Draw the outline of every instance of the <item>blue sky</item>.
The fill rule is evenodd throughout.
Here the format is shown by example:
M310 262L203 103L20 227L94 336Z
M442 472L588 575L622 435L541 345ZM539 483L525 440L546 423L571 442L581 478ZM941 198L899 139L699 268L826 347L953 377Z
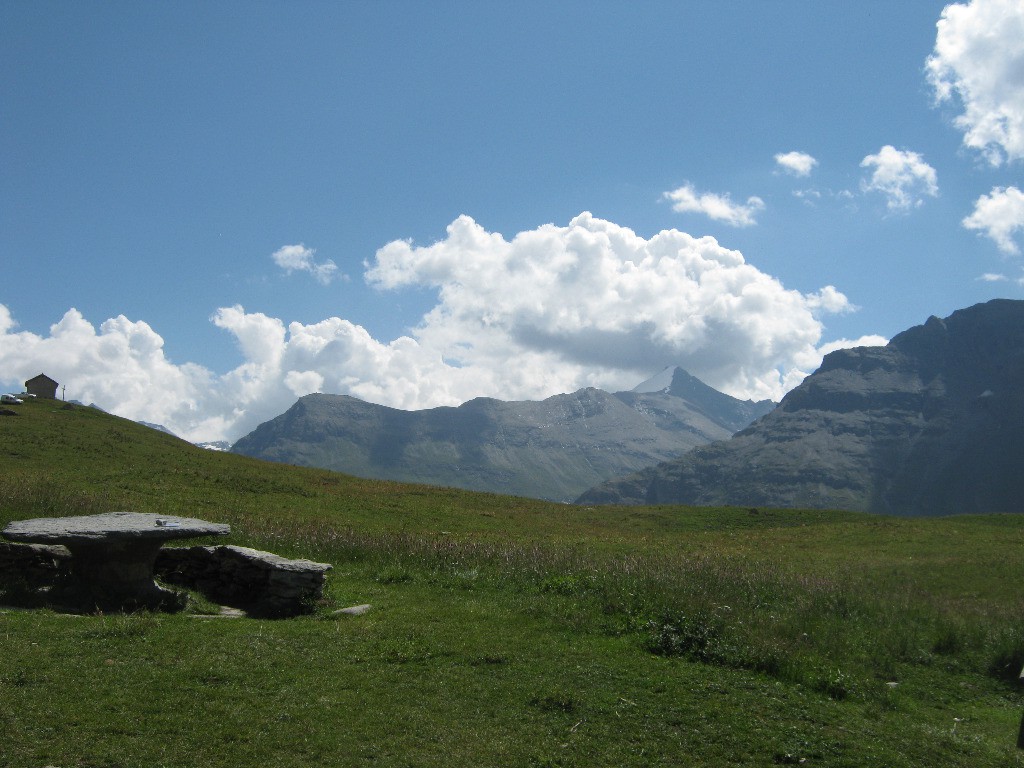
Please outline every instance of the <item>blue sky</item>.
M478 395L531 400L586 386L627 388L672 363L737 396L780 398L836 346L880 342L924 319L996 297L1021 298L1024 215L1024 2L979 0L949 8L942 2L416 2L5 3L0 6L0 385L12 389L41 370L66 384L68 395L129 417L160 423L191 439L235 439L311 391L342 393L406 409L457 403Z

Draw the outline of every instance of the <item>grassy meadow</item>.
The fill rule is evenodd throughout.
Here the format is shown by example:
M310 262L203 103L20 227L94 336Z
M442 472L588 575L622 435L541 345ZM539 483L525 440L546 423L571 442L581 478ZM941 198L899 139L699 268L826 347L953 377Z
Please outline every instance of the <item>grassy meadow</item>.
M36 400L17 407L18 416L0 418L0 527L15 519L129 510L195 517L233 525L227 542L333 563L325 600L311 616L279 621L212 617L201 599L186 613L76 616L6 606L0 590L0 765L12 768L145 768L205 766L838 766L1024 766L1016 744L1024 701L1016 681L1024 660L1024 515L905 519L826 511L667 507L584 507L370 480L205 451L158 432L89 408ZM338 615L337 608L371 603L365 616Z

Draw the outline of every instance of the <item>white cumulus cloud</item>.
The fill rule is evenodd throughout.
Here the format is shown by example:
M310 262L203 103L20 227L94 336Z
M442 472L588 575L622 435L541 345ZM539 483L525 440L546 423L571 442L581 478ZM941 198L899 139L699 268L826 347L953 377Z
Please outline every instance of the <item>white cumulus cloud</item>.
M973 213L961 221L965 228L979 231L994 241L1001 251L1008 254L1019 255L1021 250L1013 238L1015 233L1024 232L1024 194L1018 188L1011 186L1006 188L994 187L988 195L982 195L976 200Z
M307 248L302 244L284 246L273 253L272 258L276 264L289 274L295 271L309 272L318 282L324 285L328 284L337 276L338 268L334 261L329 259L319 262L315 260L315 249Z
M850 303L846 296L830 285L817 292L806 295L807 305L813 312L842 314L855 311L859 308Z
M186 424L199 435L221 436L226 423L223 413L231 410L230 403L210 402L208 398L217 398L210 372L193 364L175 365L164 356L162 339L146 322L130 320L122 315L103 322L98 330L73 307L43 336L26 331L14 332L14 323L0 324L0 370L4 371L4 381L14 386L43 371L65 386L68 398L96 404L130 418L160 423ZM0 317L10 317L9 311L3 307Z
M1019 0L974 0L968 4L956 3L945 7L938 22L934 51L926 61L927 74L939 102L957 100L964 109L954 122L964 134L963 145L981 152L992 165L1000 165L1005 160L1024 159L1024 4Z
M888 210L899 213L908 211L923 204L923 196L938 196L937 172L923 158L919 153L897 149L891 145L885 145L875 154L866 156L860 164L862 168L870 169L870 178L862 180L861 189L865 192L879 192L885 196Z
M785 172L791 175L799 177L807 177L819 163L812 155L798 151L792 151L785 153L779 153L774 156L777 165Z
M297 397L315 391L350 395L396 408L413 409L458 404L477 396L532 400L593 385L612 391L628 389L668 364L679 364L713 386L740 397L778 399L821 362L822 313L851 311L849 300L830 285L808 295L789 289L710 237L696 238L674 229L645 238L624 227L583 213L564 226L549 224L505 238L462 215L449 225L444 238L425 246L397 240L382 247L367 267L366 280L381 291L431 288L439 297L411 334L386 342L374 339L365 328L335 316L310 325L282 320L238 306L221 307L210 321L234 337L242 361L222 375L192 363L176 364L165 357L162 337L146 323L118 316L95 327L73 308L45 335L21 332L8 309L0 304L0 372L12 386L42 371L66 385L69 396L133 419L162 424L189 440L235 439L289 408Z
M822 330L816 311L839 311L849 305L841 294L828 286L813 297L785 289L778 281L746 263L741 253L724 248L713 237L695 238L677 230L663 231L646 240L625 227L583 213L564 226L546 225L506 240L463 215L450 225L445 239L421 248L400 240L381 248L366 278L384 290L411 285L436 288L440 299L414 334L420 343L495 382L527 394L532 383L549 379L604 386L632 386L637 375L658 369L656 362L676 362L714 386L747 396L774 397L783 393L779 370L794 368L817 344Z
M766 207L761 197L752 196L744 203L733 202L728 194L721 195L713 193L698 193L690 183L685 183L683 186L663 194L663 199L671 200L673 211L684 213L699 213L707 216L713 220L720 221L735 227L744 227L756 224L756 215Z
M310 325L289 323L236 306L220 308L210 320L235 338L243 362L221 375L193 363L175 364L164 355L162 338L148 324L121 316L103 322L98 330L73 308L44 335L18 331L8 309L0 304L0 382L13 389L42 371L65 386L68 398L96 405L127 418L160 424L190 441L235 439L287 409L297 397L315 391L344 393L398 407L413 408L424 405L423 393L437 380L436 396L448 403L458 398L448 391L447 371L437 356L422 351L414 340L404 337L387 344L375 342L363 328L335 317Z

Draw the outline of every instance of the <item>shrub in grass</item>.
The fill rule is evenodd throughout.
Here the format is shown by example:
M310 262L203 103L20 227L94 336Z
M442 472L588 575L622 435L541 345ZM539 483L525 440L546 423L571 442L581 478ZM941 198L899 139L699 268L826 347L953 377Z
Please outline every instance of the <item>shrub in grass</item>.
M919 663L922 658L921 638L917 629L922 620L917 616L908 616L907 612L898 613L884 608L877 611L877 617L873 623L875 627L868 642L864 643L866 664L874 671L877 676L886 680L893 680L898 677L901 666L910 663Z
M852 695L856 688L856 683L851 676L843 673L839 668L834 669L827 669L820 671L813 683L812 687L816 690L827 695L834 700L841 701Z
M937 623L935 634L931 647L933 653L944 656L954 656L962 653L971 645L968 629L963 622L942 618Z
M649 622L649 635L645 643L647 650L657 655L686 657L698 661L713 663L725 659L722 646L722 629L720 620L704 612L699 612L693 616L679 615Z
M529 705L546 712L557 712L572 713L578 710L580 703L575 696L564 691L560 690L541 695L540 693L529 700Z
M657 655L685 658L703 663L739 669L748 669L779 677L785 676L789 669L779 649L763 642L750 642L750 638L739 632L737 627L728 625L722 616L706 610L700 610L688 615L678 614L649 622L644 646L648 651Z
M593 585L593 580L589 575L573 574L557 574L544 579L540 586L540 591L553 593L568 596L579 596L591 589Z
M1014 627L1009 627L995 633L990 639L990 646L988 654L987 673L993 677L1010 682L1016 682L1024 670L1024 628L1019 623Z
M409 582L413 580L413 576L408 569L398 566L393 566L382 569L377 575L376 580L382 584L397 584Z

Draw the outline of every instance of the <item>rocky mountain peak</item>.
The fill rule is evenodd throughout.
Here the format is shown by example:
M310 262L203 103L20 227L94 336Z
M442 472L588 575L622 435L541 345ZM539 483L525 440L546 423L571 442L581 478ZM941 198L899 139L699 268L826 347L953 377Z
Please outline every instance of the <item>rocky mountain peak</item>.
M593 489L579 499L589 503L670 503L802 507L830 507L908 515L1017 511L1024 494L1024 376L1024 301L996 300L930 319L895 336L887 346L844 349L827 355L820 368L784 398L777 409L728 440L697 448L678 459Z

